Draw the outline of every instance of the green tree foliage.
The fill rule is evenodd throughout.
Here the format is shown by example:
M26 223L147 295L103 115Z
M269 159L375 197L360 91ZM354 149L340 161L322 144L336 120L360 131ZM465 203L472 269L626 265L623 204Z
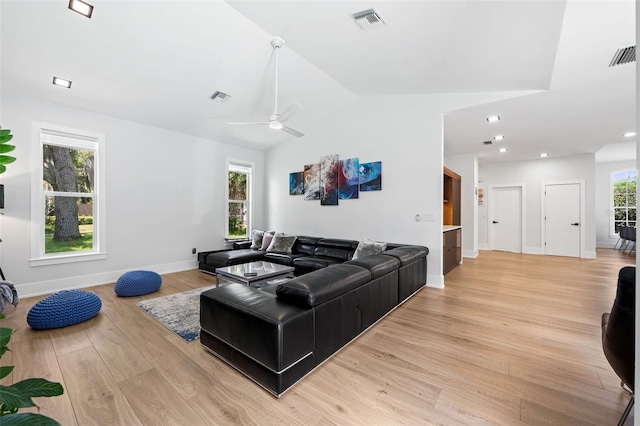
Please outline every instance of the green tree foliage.
M247 191L247 175L244 173L230 171L229 174L229 226L228 233L230 237L240 237L247 236L246 222L245 219L246 209ZM240 201L238 202L230 202L233 201Z

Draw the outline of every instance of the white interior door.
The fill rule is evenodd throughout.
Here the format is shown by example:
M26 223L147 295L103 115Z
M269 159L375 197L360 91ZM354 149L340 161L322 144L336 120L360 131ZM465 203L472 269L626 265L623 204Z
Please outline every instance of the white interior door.
M522 187L500 187L498 188L492 188L492 192L490 196L491 212L491 216L489 221L491 240L491 246L492 250L508 251L522 253Z
M580 257L580 229L582 225L580 221L581 214L580 209L580 183L573 183L571 184L555 184L545 185L545 254L550 255L576 257Z

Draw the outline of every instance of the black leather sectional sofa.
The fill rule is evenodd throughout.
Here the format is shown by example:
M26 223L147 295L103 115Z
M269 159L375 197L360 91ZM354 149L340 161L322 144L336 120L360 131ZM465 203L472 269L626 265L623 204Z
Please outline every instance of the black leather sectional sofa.
M290 253L269 252L260 250L250 249L251 241L234 243L233 250L225 250L202 252L198 254L199 268L206 272L215 273L215 268L254 261L263 260L275 263L293 266L295 270L295 275L300 275L335 264L339 264L351 259L359 243L355 240L335 239L306 236L298 236ZM399 246L391 244L389 247Z
M428 248L424 247L392 244L384 253L351 260L353 250L348 250L343 261L333 261L334 256L325 256L328 252L339 254L318 243L313 249L314 257L295 250L290 263L301 270L317 266L310 257L322 262L326 260L327 265L295 277L283 283L254 288L238 284L230 284L209 290L201 294L201 343L208 350L272 393L278 396L340 349L422 288L426 282ZM333 249L340 250L332 241ZM230 255L229 262L236 258Z

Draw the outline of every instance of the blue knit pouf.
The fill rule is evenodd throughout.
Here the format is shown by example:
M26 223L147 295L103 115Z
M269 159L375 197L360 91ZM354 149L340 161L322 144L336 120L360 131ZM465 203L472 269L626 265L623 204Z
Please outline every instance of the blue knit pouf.
M99 297L93 293L81 290L64 290L53 294L38 302L29 310L27 317L27 322L33 329L48 329L65 327L85 321L97 315L102 307L102 303Z
M162 280L160 275L152 271L137 270L128 272L119 277L115 285L114 291L119 296L137 296L149 294L159 290Z

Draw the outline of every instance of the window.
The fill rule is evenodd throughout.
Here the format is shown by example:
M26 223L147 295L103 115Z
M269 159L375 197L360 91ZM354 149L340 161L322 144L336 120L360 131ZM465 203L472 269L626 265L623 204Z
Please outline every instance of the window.
M612 199L613 217L611 223L611 228L612 234L617 234L619 225L624 225L634 227L636 226L636 194L637 170L626 170L612 173Z
M233 161L227 161L227 182L226 213L225 217L226 219L225 238L230 240L237 239L244 239L248 238L248 233L251 228L250 224L251 220L251 200L252 194L251 187L252 165Z
M32 178L32 227L31 262L32 266L100 259L105 257L103 199L103 165L101 151L104 144L103 135L41 123L33 123L32 136L33 159L35 172Z

